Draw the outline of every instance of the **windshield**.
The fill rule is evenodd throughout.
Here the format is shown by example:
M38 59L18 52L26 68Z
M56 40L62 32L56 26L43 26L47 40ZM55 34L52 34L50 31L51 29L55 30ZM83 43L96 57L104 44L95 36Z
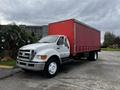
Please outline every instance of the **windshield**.
M56 41L58 38L58 36L47 36L38 41L40 43L52 43L56 42Z

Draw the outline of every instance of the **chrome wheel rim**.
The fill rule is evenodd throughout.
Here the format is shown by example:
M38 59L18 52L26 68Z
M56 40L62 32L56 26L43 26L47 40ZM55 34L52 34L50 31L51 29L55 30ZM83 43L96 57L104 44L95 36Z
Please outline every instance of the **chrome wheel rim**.
M48 70L51 75L55 74L57 70L57 66L56 62L51 62L49 65Z
M96 60L97 58L97 54L95 53L94 59Z

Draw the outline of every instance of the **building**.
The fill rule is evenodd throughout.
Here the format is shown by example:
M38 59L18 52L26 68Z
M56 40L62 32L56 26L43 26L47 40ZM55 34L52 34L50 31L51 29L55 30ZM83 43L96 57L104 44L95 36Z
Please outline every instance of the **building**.
M38 39L47 35L48 33L48 26L47 25L39 26L30 26L24 25L20 25L20 28L28 32L30 32L30 33L35 35Z

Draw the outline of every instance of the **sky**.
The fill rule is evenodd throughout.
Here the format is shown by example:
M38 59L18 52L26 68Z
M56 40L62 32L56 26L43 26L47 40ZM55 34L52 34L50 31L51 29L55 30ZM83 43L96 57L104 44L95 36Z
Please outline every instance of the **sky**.
M46 25L49 23L73 18L78 20L91 26L101 31L101 42L103 42L103 37L105 32L108 31L109 31L119 36L120 36L120 0L0 0L0 24L7 24L15 22L17 24L36 25Z

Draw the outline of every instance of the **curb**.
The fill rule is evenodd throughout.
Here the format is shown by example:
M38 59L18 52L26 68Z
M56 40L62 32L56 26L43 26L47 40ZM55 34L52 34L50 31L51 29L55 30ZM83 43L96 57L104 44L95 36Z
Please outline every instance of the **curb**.
M0 65L0 68L3 69L11 69L15 67L13 66L12 66Z
M2 71L2 74L0 76L0 80L3 79L7 78L14 75L15 74L20 72L22 70L19 68L14 68L10 69L4 69L0 70Z

